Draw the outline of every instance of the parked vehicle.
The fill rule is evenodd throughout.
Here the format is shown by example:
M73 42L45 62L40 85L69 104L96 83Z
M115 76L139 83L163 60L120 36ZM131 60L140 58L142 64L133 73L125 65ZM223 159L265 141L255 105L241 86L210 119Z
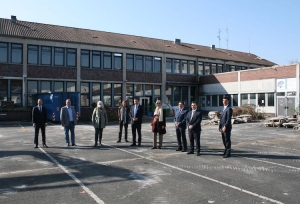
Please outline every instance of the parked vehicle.
M80 104L80 93L78 92L56 92L54 93L39 93L35 95L36 100L38 99L42 99L43 101L43 106L46 107L47 111L47 119L56 122L60 121L60 108L66 105L66 99L70 99L71 101L71 105L74 106L78 116L79 116Z

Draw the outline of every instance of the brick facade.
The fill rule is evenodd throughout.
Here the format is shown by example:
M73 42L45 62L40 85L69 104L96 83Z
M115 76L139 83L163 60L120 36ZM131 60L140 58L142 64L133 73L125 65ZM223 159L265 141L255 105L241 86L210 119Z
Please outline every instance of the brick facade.
M166 77L166 81L169 82L182 82L193 83L197 83L197 80L198 76L185 75L179 74L167 74Z
M127 71L126 76L127 83L128 82L133 82L150 83L162 83L162 77L161 73L151 73L137 72Z
M27 72L27 77L30 78L48 78L52 80L55 79L72 79L76 80L77 78L77 68L63 67L44 66L38 66L28 65Z
M81 69L81 79L84 80L93 80L110 81L122 81L123 72L118 70L113 70L95 69Z
M23 65L13 64L0 64L0 76L11 77L23 77Z

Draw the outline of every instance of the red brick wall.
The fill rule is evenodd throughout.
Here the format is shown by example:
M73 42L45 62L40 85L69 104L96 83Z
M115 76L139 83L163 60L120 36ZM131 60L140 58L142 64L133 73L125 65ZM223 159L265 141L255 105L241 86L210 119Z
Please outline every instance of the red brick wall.
M127 82L136 82L157 83L162 83L162 78L161 73L151 73L137 72L127 71L126 76Z
M192 83L197 82L197 78L198 76L187 75L177 74L167 74L166 77L166 81L169 82L185 82Z
M9 64L0 64L0 76L18 77L23 77L23 65Z
M81 69L81 79L84 80L96 80L113 81L122 81L123 77L123 72L119 70L113 70L95 69Z
M28 65L27 72L27 77L32 78L40 78L59 79L77 79L77 68L63 67L44 66L38 66Z
M238 81L238 72L228 72L230 73L223 74L211 75L205 76L201 76L199 81L200 83L200 85L211 84L219 83L234 82Z

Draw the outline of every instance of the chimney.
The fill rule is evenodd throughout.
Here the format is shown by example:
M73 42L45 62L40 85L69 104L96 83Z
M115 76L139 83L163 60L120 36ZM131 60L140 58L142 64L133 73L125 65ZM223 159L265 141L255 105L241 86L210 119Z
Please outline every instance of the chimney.
M215 49L215 45L211 45L211 49Z
M11 23L16 24L17 20L16 16L11 15Z
M181 42L181 40L179 39L175 39L174 42L174 44L180 44Z

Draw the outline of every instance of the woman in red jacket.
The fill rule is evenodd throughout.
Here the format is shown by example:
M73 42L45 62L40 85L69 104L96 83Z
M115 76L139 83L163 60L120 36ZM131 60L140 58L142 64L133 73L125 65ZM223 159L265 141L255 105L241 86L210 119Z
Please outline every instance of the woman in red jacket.
M152 125L152 132L154 133L153 138L153 147L150 149L156 149L156 148L160 149L162 145L163 139L163 134L166 134L166 110L162 108L162 105L160 100L157 100L156 103L156 108L154 112L151 125ZM159 136L159 144L157 147L157 133Z

